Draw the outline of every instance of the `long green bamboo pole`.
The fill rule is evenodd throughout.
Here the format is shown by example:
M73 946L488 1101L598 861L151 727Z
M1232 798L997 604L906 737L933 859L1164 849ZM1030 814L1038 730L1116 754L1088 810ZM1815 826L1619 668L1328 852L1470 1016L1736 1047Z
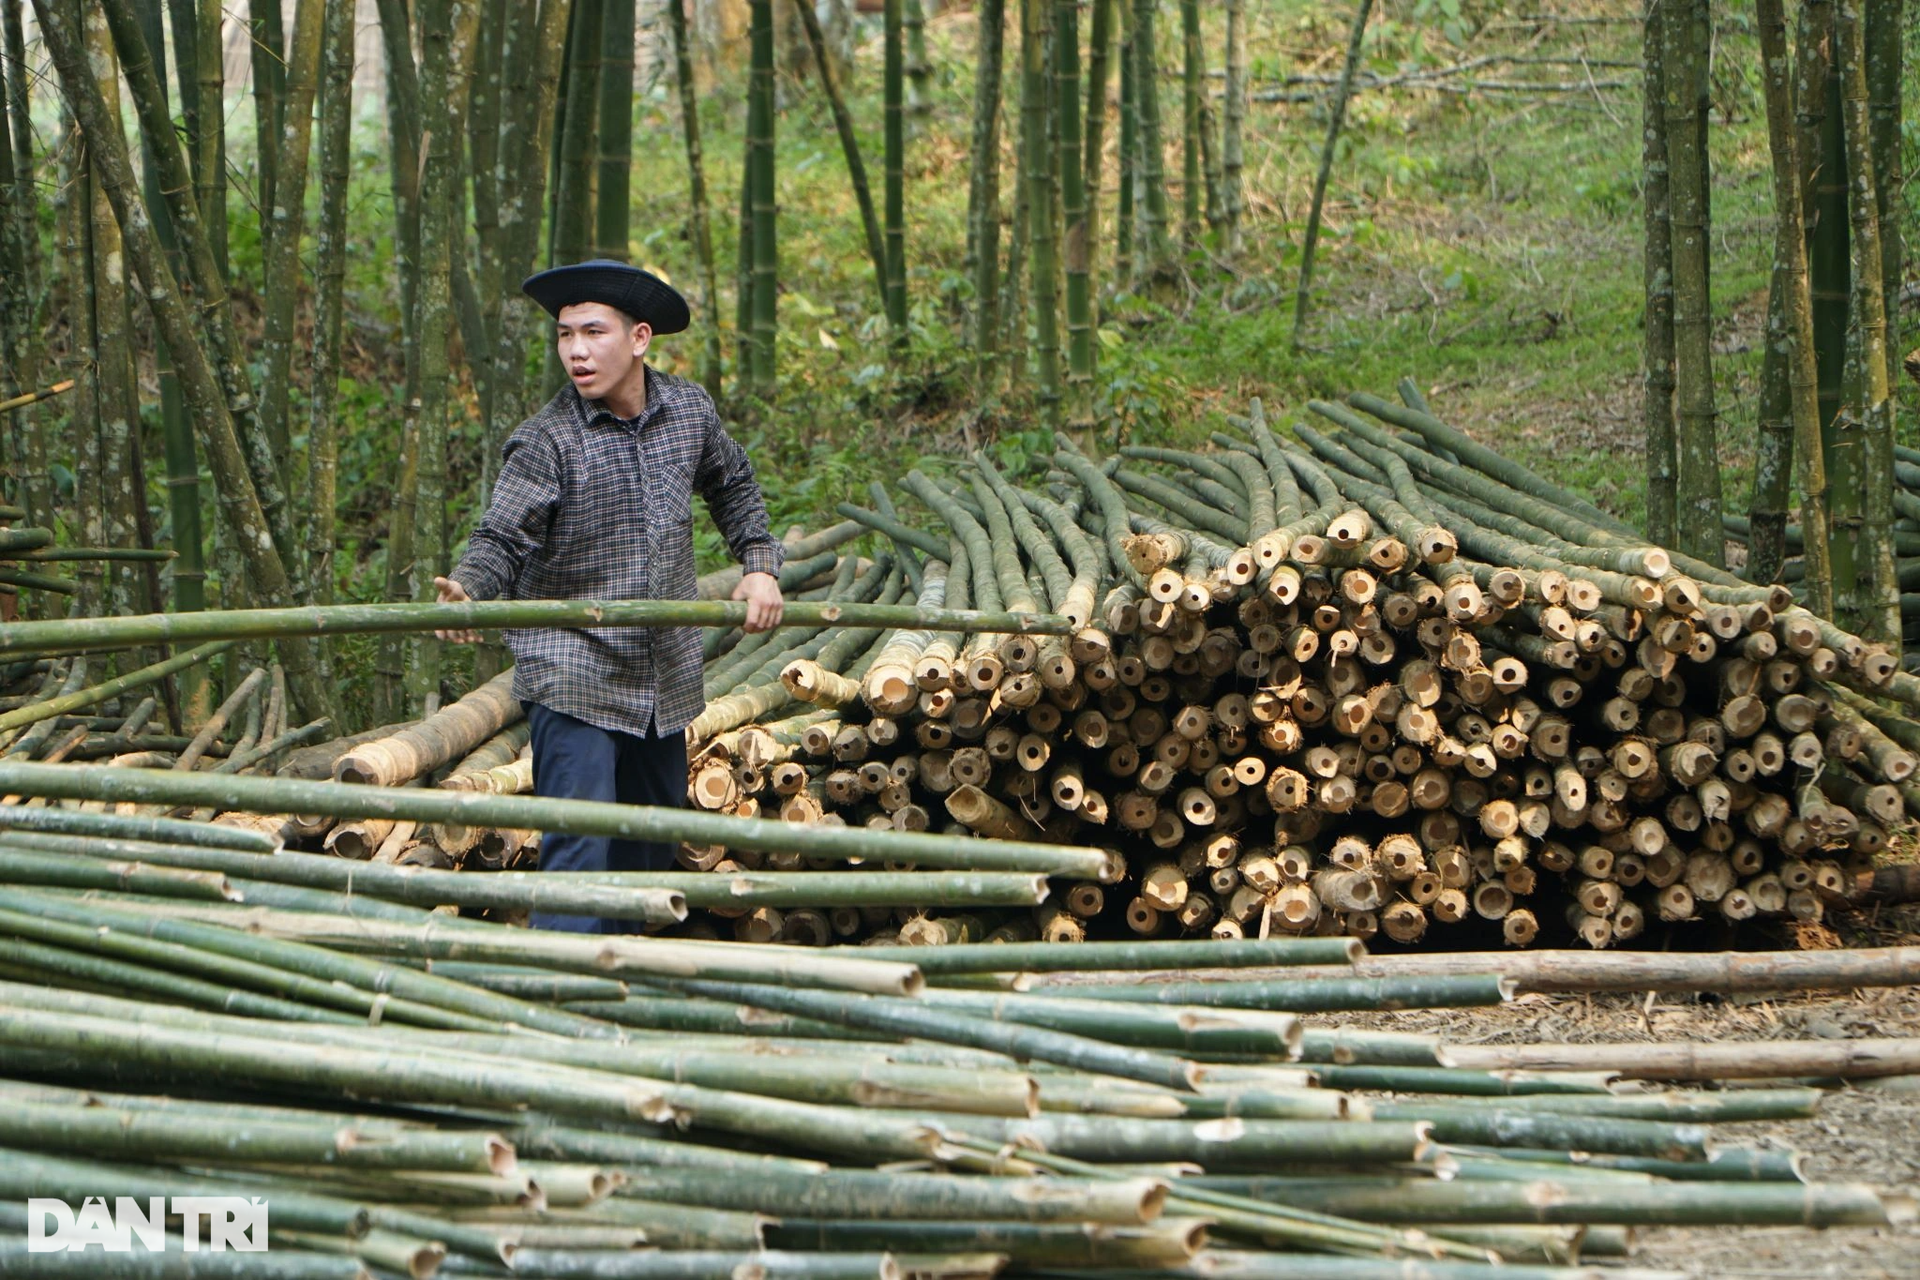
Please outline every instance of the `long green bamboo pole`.
M103 799L351 817L378 817L469 826L565 831L638 840L667 840L835 858L909 863L928 868L1013 871L1109 879L1116 870L1116 858L1101 850L930 834L806 826L732 817L695 811L583 801L309 782L297 779L203 774L177 771L0 762L0 785L9 793L73 799Z
M1085 78L1084 139L1080 149L1083 172L1080 179L1085 208L1087 270L1090 281L1095 278L1100 242L1100 202L1104 179L1108 88L1112 80L1115 50L1115 9L1117 0L1093 0L1088 27L1087 69Z
M1004 0L981 0L978 10L974 100L970 144L968 238L973 296L971 321L976 377L984 382L992 369L999 330L999 229L1000 109L1005 17Z
M188 669L232 647L234 642L229 640L207 643L86 689L34 703L0 714L0 732L66 714L76 709L106 701L129 689L142 688L177 672Z
M1359 0L1350 32L1342 71L1329 113L1329 120L1301 247L1301 263L1296 295L1292 342L1297 349L1301 344L1309 305L1313 263L1319 232L1325 195L1339 135L1351 95L1353 76L1359 60L1373 0Z
M892 263L887 235L892 233L891 222L885 234L874 209L871 187L855 134L853 119L833 72L833 62L822 27L809 0L794 0L821 83L831 109L860 216L883 312L893 321L893 302L891 284ZM893 175L889 169L887 199L893 198ZM888 217L894 216L890 203Z
M1826 458L1820 430L1815 343L1804 222L1801 157L1792 115L1793 103L1782 0L1758 0L1756 10L1763 61L1767 69L1765 95L1770 147L1773 162L1777 276L1782 305L1789 403L1800 482L1802 546L1806 561L1809 606L1825 618L1834 615ZM1783 553L1787 530L1780 530Z
M1137 96L1133 87L1136 73L1131 0L1115 0L1119 8L1118 60L1120 65L1119 75L1118 188L1116 196L1115 235L1116 264L1133 264L1135 247L1134 176L1137 167Z
M254 104L259 232L262 249L271 252L271 237L277 228L270 217L276 202L279 146L285 115L287 59L284 47L283 7L278 0L248 0L248 47Z
M751 268L752 288L747 389L760 399L770 399L776 386L777 290L778 286L777 195L775 188L775 37L772 0L750 0L750 84L747 141L747 198L751 236Z
M588 256L594 206L592 188L593 149L599 114L600 61L605 0L575 0L568 46L564 102L561 111L560 142L552 204L550 265L562 265L582 261ZM550 373L558 373L558 356L549 352Z
M432 580L448 572L452 548L449 539L450 328L452 258L465 253L456 153L464 133L478 14L475 0L429 0L422 20L421 98L422 104L421 263L415 328L419 345L420 390L417 423L418 455L411 564L414 598L427 604L438 596ZM420 633L411 647L404 683L410 706L420 707L439 684L442 649L436 637Z
M681 626L730 627L744 625L746 606L740 601L494 601L428 605L400 603L206 612L198 615L167 614L0 624L0 652L51 652L84 648L223 639L279 638L288 636L536 626ZM1048 635L1072 635L1072 623L1057 615L919 608L915 606L795 601L788 605L781 624L786 627L868 627L955 631L985 631Z
M1228 941L1201 940L1120 942L963 944L935 947L889 947L884 955L919 965L927 975L988 972L1107 971L1352 963L1363 953L1358 940L1343 938L1275 938Z
M598 158L595 198L594 256L623 261L629 257L629 243L635 24L635 0L602 0L604 7L601 39L597 142Z
M1672 265L1674 272L1674 529L1680 550L1719 566L1726 539L1720 530L1720 455L1716 441L1716 413L1713 386L1713 273L1707 204L1712 179L1695 82L1708 55L1689 5L1660 26L1667 104L1667 189L1672 199Z
M1182 43L1182 245L1189 250L1198 247L1202 232L1202 178L1204 54L1201 42L1200 0L1180 0Z
M269 198L263 212L273 228L263 234L265 282L262 391L259 409L261 428L270 444L284 485L290 484L291 429L290 412L295 313L302 280L300 249L304 227L313 106L319 80L326 0L300 0L283 67L276 68L275 118L280 126L272 136L261 134L262 194ZM273 156L271 164L263 163L270 150Z
M1056 245L1053 211L1056 172L1049 146L1054 95L1049 92L1047 45L1052 33L1052 0L1021 0L1022 132L1020 161L1026 196L1035 367L1043 413L1049 424L1058 425L1062 410L1059 352Z
M1052 22L1055 131L1058 139L1056 184L1060 193L1067 346L1067 387L1070 416L1076 420L1090 419L1095 353L1093 329L1091 251L1093 234L1091 204L1081 149L1082 137L1078 8L1076 0L1054 0Z
M694 78L694 69L684 0L670 0L667 6L689 179L689 224L708 317L703 327L702 355L699 367L699 381L712 397L721 393L722 361L719 316L719 297L699 121L699 97Z
M1851 234L1849 337L1858 344L1858 415L1862 461L1862 550L1865 581L1857 632L1867 638L1897 643L1902 634L1893 538L1893 408L1889 378L1888 306L1884 292L1880 183L1874 164L1873 123L1869 108L1864 0L1844 0L1836 6L1834 64L1841 83L1841 112L1846 155L1846 195Z
M905 246L905 60L904 0L883 0L884 264L884 308L889 322L891 346L896 353L904 351L908 339Z
M1642 153L1644 223L1644 380L1642 421L1645 438L1648 536L1658 545L1676 545L1675 504L1674 363L1672 240L1665 106L1664 28L1674 0L1648 0L1643 20Z
M1862 9L1868 118L1882 256L1882 292L1889 318L1888 377L1890 387L1898 381L1898 335L1894 332L1905 268L1908 215L1902 216L1902 195L1908 180L1903 152L1903 82L1906 49L1903 38L1912 21L1906 0L1867 0Z
M1133 174L1135 226L1133 238L1135 282L1158 280L1170 270L1163 143L1159 105L1157 44L1155 36L1157 0L1131 0L1132 79L1136 143Z
M316 603L325 605L333 602L338 440L335 421L344 326L344 284L347 253L347 222L355 29L352 14L343 3L329 6L324 37L324 72L321 90L320 203L316 237L316 326L307 455L306 514L307 577ZM323 665L330 652L322 645Z
M1225 0L1225 100L1223 112L1221 154L1222 180L1222 204L1227 226L1227 253L1236 258L1243 249L1242 219L1245 207L1243 131L1247 98L1247 77L1245 21L1245 0Z

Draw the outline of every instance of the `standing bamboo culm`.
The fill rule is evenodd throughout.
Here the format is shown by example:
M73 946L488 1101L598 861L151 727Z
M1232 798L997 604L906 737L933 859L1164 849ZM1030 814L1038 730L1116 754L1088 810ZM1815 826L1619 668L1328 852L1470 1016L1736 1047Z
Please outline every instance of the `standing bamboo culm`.
M1133 236L1135 282L1159 279L1171 269L1168 253L1166 193L1163 144L1158 94L1158 62L1155 35L1157 0L1133 0L1131 29L1136 143L1133 174L1135 226Z
M1118 175L1115 222L1116 266L1124 264L1131 268L1135 252L1134 177L1137 167L1137 96L1134 90L1136 63L1133 42L1134 21L1131 0L1115 0L1120 12L1120 34L1118 43L1119 91Z
M316 238L316 321L308 440L306 502L308 579L316 604L333 603L338 442L336 414L344 313L344 282L347 253L347 211L351 136L354 41L353 14L346 4L330 4L326 17L321 91L320 204ZM323 660L330 654L323 643Z
M1902 148L1905 33L1911 20L1908 0L1863 0L1861 9L1866 57L1867 112L1881 246L1882 288L1889 324L1887 355L1889 384L1898 383L1900 353L1894 328L1903 284L1908 216L1901 213L1907 179Z
M1204 146L1202 98L1205 80L1204 60L1200 26L1200 0L1180 0L1182 32L1182 244L1189 252L1198 246L1202 233L1203 153Z
M775 48L772 0L750 0L750 50L751 62L747 136L748 212L750 217L752 298L747 387L752 394L763 399L771 396L776 380L777 268L775 165Z
M438 598L432 578L447 571L451 552L448 527L449 344L452 254L462 251L454 205L458 187L455 151L463 134L478 15L477 0L431 0L423 6L421 76L423 158L421 251L422 261L416 329L420 336L421 397L413 565L413 595L424 603ZM409 703L417 709L439 688L440 643L429 635L418 638L408 658L406 689Z
M674 55L689 182L688 214L690 234L698 266L706 311L698 379L710 395L720 395L722 359L718 307L718 288L698 112L699 96L696 87L685 5L690 0L668 0L667 10Z
M881 310L893 324L893 263L889 237L893 233L895 212L889 204L888 229L885 233L875 212L872 193L852 118L839 84L825 32L809 0L795 0L795 7L812 53L813 61L832 112L860 216ZM887 198L891 201L896 193L892 169L888 173ZM891 164L892 142L889 134L887 155ZM899 213L903 222L903 203Z
M1069 417L1079 422L1090 418L1095 355L1093 333L1090 252L1092 236L1087 183L1082 161L1077 0L1055 0L1053 10L1054 77L1058 167L1057 184L1060 194L1068 365L1066 383Z
M971 133L968 220L967 230L973 289L972 333L977 375L983 383L992 369L999 328L999 278L1000 232L999 193L1001 89L1005 18L1004 0L980 0L977 11L976 84Z
M1226 251L1229 257L1237 257L1244 247L1242 220L1245 205L1243 131L1247 101L1247 74L1245 20L1245 0L1225 0L1225 99L1223 107L1221 152L1222 182L1222 206L1227 233Z
M1800 160L1815 357L1817 411L1828 482L1831 535L1829 560L1833 617L1844 625L1857 625L1861 606L1861 543L1862 483L1857 430L1854 420L1842 411L1842 380L1846 357L1849 296L1848 235L1844 148L1837 70L1834 64L1834 7L1831 0L1810 0L1800 8L1796 41L1796 138Z
M196 611L205 608L205 579L197 453L173 361L164 341L153 344L161 401L160 412L172 547L177 555L169 569L172 608L182 611ZM197 148L198 113L191 107L199 89L192 75L195 65L193 14L174 9L175 52L189 155ZM143 195L171 270L178 276L184 272L184 261L160 185L159 160L143 137ZM183 707L190 722L207 712L206 671L197 665L180 672L179 683L166 685L170 713L177 724ZM148 48L157 52L167 47L159 8L151 5L141 13Z
M594 257L625 261L629 258L630 194L636 0L602 0L604 7L600 61L598 151L595 198Z
M1645 437L1647 526L1650 539L1661 546L1675 543L1675 478L1673 285L1665 104L1664 30L1672 0L1648 0L1643 23L1643 137L1642 156L1645 240L1644 265L1644 378L1643 427Z
M1046 55L1052 16L1051 0L1022 0L1022 169L1026 191L1034 348L1039 398L1048 421L1058 423L1061 412L1058 311L1053 205L1054 169L1048 144L1052 103Z
M269 445L283 487L291 485L291 429L289 425L295 314L303 277L300 255L314 102L319 78L326 0L300 0L292 34L275 114L282 127L273 136L262 135L260 151L275 153L271 164L263 163L263 193L270 192L272 203L262 210L273 230L263 235L265 282L265 330L262 348L264 366L259 411L260 427Z
M558 137L553 164L547 263L552 267L586 260L594 229L595 142L600 116L600 62L605 0L575 0L566 49L565 74L557 127ZM545 353L546 383L551 386L565 383L565 373L556 347L550 344Z
M906 132L904 90L906 62L903 0L884 0L883 124L885 173L884 186L884 251L885 273L884 301L893 351L903 352L907 339L907 302L905 256L905 144Z
M1115 49L1115 0L1092 0L1085 81L1084 141L1081 151L1083 173L1081 181L1085 210L1086 244L1085 253L1089 282L1096 278L1101 227L1099 210L1105 171L1106 120Z
M1710 166L1703 139L1697 82L1705 73L1705 32L1688 5L1675 9L1662 24L1663 83L1673 270L1676 395L1676 542L1679 549L1717 566L1723 559L1722 505L1713 380L1710 247L1707 207Z
M223 280L228 272L226 183L225 112L211 107L200 114L193 158L193 188L195 203L205 227L211 255ZM224 0L198 0L195 37L198 97L202 103L213 104L224 102Z
M1297 288L1292 340L1296 349L1302 344L1311 288L1313 263L1322 216L1325 194L1357 67L1372 6L1372 0L1359 0L1351 29L1342 72L1329 113L1329 121L1301 248L1301 264Z
M1757 17L1763 62L1768 73L1764 84L1774 179L1777 278L1785 331L1779 337L1786 363L1789 404L1800 483L1802 544L1807 561L1808 604L1816 614L1830 618L1834 609L1826 462L1820 434L1812 311L1803 212L1801 160L1793 117L1793 93L1787 73L1788 58L1782 0L1758 0Z
M1864 0L1842 0L1836 7L1834 65L1840 77L1851 257L1850 341L1858 344L1853 413L1860 425L1863 490L1861 547L1867 590L1859 614L1858 632L1871 639L1899 644L1902 634L1900 587L1896 575L1893 523L1893 413L1889 372L1888 310L1884 287L1878 184L1870 118Z
M255 114L259 227L263 264L269 255L274 226L270 216L277 198L279 149L277 143L283 127L287 61L284 48L283 7L279 0L247 0L248 43Z

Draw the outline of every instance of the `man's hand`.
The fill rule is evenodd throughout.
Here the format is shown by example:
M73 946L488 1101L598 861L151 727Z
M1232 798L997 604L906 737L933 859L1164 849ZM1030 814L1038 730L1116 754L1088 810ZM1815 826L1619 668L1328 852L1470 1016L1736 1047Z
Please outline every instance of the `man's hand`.
M747 601L748 607L745 629L748 633L764 632L778 626L783 618L784 601L775 575L762 572L744 574L732 595L732 599Z
M445 604L469 602L471 598L461 584L451 578L435 577L434 582L438 592L438 603ZM480 643L481 636L478 631L467 629L454 630L436 630L435 634L440 640L466 644Z

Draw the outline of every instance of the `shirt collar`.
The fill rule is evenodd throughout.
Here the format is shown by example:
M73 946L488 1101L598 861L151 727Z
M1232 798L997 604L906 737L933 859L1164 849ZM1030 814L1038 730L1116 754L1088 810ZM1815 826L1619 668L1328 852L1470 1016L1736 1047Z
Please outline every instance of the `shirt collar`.
M581 396L577 388L569 384L576 407L584 424L590 426L604 420L627 430L638 432L672 399L672 384L649 365L643 365L646 393L646 405L638 416L630 419L622 419L602 401Z

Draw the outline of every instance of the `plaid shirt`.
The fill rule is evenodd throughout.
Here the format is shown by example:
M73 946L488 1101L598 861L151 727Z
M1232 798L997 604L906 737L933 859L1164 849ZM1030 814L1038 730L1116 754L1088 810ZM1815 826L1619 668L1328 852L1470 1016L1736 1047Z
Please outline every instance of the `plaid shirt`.
M452 576L474 599L691 599L697 594L690 500L696 489L746 572L779 573L785 550L770 534L763 498L746 452L725 432L709 395L695 383L646 368L646 407L637 419L621 420L599 401L587 401L569 384L507 440L492 500ZM701 648L697 628L509 629L504 637L516 656L514 695L606 729L641 735L680 733L703 709Z

